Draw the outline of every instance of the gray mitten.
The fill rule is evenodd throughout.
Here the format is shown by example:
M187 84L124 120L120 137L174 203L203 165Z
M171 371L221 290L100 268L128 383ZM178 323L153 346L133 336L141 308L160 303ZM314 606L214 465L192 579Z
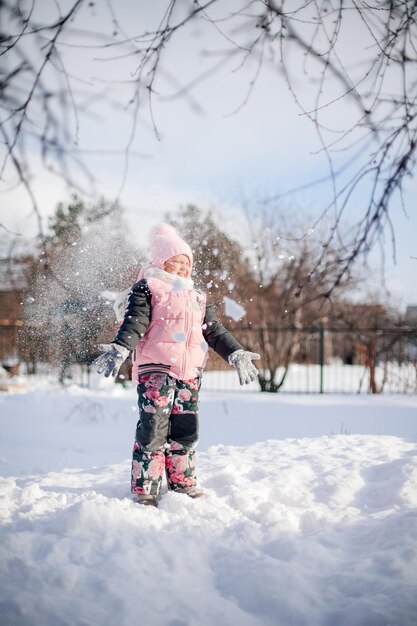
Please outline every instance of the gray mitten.
M237 370L239 377L239 381L241 385L248 384L256 379L258 371L252 362L252 360L259 360L261 355L240 349L232 353L228 358L228 362Z
M111 376L116 377L121 366L128 356L130 351L126 348L118 344L112 343L109 350L94 360L92 364L96 371L100 374L104 372L105 377Z

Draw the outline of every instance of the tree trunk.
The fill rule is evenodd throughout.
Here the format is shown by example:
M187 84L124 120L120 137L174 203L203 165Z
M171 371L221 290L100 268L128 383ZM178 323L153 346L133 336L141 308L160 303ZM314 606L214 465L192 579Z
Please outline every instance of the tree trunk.
M276 384L274 381L277 368L272 371L268 370L271 377L267 378L263 375L259 374L258 378L261 389L261 392L277 393L281 389L283 385L289 369L289 363L285 365L285 369L280 381Z
M369 375L370 377L369 382L370 390L372 394L377 394L381 392L381 389L379 389L376 380L376 339L374 336L371 340L367 347L368 351L368 359Z

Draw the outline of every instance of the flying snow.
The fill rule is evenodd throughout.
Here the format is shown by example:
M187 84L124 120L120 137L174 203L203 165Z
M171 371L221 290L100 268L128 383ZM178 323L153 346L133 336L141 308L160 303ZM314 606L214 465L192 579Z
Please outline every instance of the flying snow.
M225 314L229 317L235 321L241 320L246 314L245 308L234 300L224 295L223 301L225 306Z

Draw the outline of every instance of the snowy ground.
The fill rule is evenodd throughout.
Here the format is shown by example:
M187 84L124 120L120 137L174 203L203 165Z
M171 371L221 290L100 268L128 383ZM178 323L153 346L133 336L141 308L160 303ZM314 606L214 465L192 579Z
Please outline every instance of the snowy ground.
M164 494L158 510L136 506L129 497L130 450L136 419L135 390L99 384L92 391L73 387L63 391L45 382L25 394L0 394L0 468L1 472L0 611L2 626L107 626L139 624L167 626L415 626L417 610L417 396L290 396L202 392L199 481L208 497L195 501L177 494Z

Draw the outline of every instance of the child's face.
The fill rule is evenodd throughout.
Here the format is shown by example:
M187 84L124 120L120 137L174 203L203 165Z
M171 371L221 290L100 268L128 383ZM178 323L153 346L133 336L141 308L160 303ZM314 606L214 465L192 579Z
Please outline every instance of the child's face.
M165 261L164 266L164 270L169 273L175 274L179 276L189 278L191 269L189 258L185 255L181 254L172 257Z

